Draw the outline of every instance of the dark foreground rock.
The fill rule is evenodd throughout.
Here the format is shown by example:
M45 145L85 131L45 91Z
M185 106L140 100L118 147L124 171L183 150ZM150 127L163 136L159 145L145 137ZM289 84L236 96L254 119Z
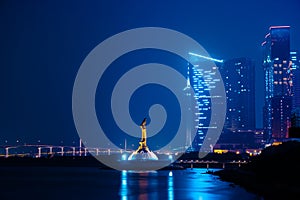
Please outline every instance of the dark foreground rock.
M241 186L250 191L258 194L266 199L300 199L300 142L294 141L289 141L277 146L271 146L263 150L261 155L251 158L249 163L237 169L226 169L214 172L212 174L218 175L220 179L234 183Z

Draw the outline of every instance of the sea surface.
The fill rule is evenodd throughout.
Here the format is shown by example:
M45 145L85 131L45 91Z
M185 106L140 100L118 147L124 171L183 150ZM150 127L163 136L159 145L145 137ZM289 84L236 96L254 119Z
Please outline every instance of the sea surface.
M263 199L258 196L248 192L244 189L228 182L221 181L217 176L205 173L208 169L198 168L179 170L144 171L144 172L125 171L105 170L94 167L26 167L0 167L0 200L26 199L53 200L67 199L74 200L113 200L117 199L124 200L155 200L159 199L166 200L224 200L252 200ZM220 170L218 169L209 169L212 170Z

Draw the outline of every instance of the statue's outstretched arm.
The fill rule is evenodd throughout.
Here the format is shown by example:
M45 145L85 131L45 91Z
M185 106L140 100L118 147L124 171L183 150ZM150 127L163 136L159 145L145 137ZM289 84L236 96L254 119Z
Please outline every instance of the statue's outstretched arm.
M140 126L145 126L146 124L146 119L145 117Z

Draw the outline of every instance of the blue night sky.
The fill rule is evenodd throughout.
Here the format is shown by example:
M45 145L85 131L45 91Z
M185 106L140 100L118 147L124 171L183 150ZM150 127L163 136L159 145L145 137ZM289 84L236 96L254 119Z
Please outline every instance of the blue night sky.
M233 58L244 57L252 58L256 61L257 113L257 127L262 128L262 113L263 98L262 94L263 84L262 69L260 62L262 58L260 45L270 26L277 25L291 25L291 48L300 51L300 2L296 0L276 1L272 0L234 1L113 1L46 0L42 1L36 0L20 1L2 0L0 4L0 23L1 27L0 36L0 88L1 92L0 105L0 146L7 140L9 144L15 144L17 139L22 143L35 143L39 140L43 143L57 144L62 142L66 144L78 143L78 137L72 115L72 91L75 78L80 65L91 50L101 42L113 35L129 29L151 26L169 28L183 33L193 38L204 47L212 57L225 60Z

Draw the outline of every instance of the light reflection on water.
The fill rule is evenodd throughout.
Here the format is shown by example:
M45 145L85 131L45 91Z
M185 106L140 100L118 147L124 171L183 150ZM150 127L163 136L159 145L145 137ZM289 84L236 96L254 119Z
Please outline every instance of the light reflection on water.
M261 199L237 186L233 186L230 183L221 181L217 177L210 174L205 174L206 169L192 169L168 171L169 170L137 172L129 171L104 170L94 167L0 167L0 199L41 199L45 200L62 199L83 200L81 199L92 200L113 200L117 199L126 200L134 200L138 199L145 200L159 199L168 200L209 200L213 199L230 200L240 199L247 200Z
M174 199L174 195L173 182L173 173L171 170L168 175L168 200L172 200Z
M134 198L132 197L137 197L137 199L159 199L158 194L159 187L158 178L158 172L156 171L151 171L139 172L129 171L123 170L121 173L121 182L120 191L119 193L121 197L121 200L128 200Z
M180 199L195 199L199 200L222 199L238 199L242 196L244 200L261 199L257 196L247 192L243 189L237 186L233 186L227 182L224 182L220 180L215 176L205 173L206 169L189 169L185 170L148 172L143 172L121 171L121 184L119 194L121 200L141 199L145 200L152 199L166 199L171 200Z

